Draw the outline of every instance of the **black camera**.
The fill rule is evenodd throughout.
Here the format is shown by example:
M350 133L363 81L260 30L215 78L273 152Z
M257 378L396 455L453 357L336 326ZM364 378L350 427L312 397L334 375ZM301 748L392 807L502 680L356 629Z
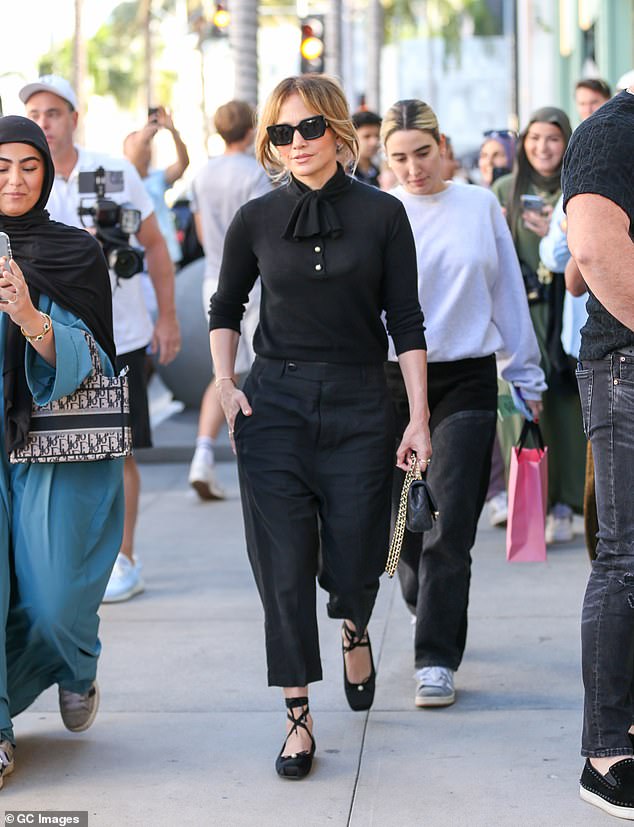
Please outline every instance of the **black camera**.
M105 197L107 193L119 192L123 191L124 185L123 171L106 171L100 166L95 172L79 172L79 193L96 195L96 201L86 206L83 199L77 212L84 226L83 218L87 216L91 217L96 231L96 237L101 243L109 266L119 278L127 279L144 270L144 254L142 250L129 245L129 237L137 232L141 224L141 212L128 203L120 204Z

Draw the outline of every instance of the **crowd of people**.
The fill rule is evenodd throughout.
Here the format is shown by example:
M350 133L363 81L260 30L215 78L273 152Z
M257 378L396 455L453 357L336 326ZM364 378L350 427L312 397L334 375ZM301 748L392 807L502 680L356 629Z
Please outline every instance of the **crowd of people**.
M371 708L377 679L368 629L406 472L420 466L437 502L438 518L425 534L406 531L398 574L414 629L415 706L446 707L456 701L455 677L466 647L472 547L486 500L493 525L505 524L507 463L523 417L538 421L549 449L546 543L570 542L574 535L573 515L584 511L584 481L595 470L598 544L583 615L584 719L582 797L612 814L634 819L632 700L634 626L628 608L633 529L627 498L631 476L634 343L632 271L634 88L612 95L607 83L593 78L578 82L574 96L581 125L574 133L565 111L548 105L534 112L519 134L501 127L483 133L475 182L455 177L459 164L431 106L417 99L396 101L383 116L366 110L353 113L337 81L322 75L301 75L278 83L258 115L246 102L231 101L217 109L213 123L226 148L193 176L191 209L205 260L202 302L211 334L210 384L201 391L200 420L188 481L204 501L225 498L215 472L215 444L225 421L237 462L248 555L264 610L268 683L283 688L287 732L274 766L281 777L297 780L309 774L316 749L308 686L322 677L315 601L316 583L329 593L328 615L340 620L345 697L353 711ZM187 149L166 109L151 110L146 125L125 138L123 159L76 146L77 99L67 80L48 74L20 90L26 116L0 118L0 230L10 236L11 253L0 260L0 348L4 400L2 638L0 649L0 784L13 767L13 718L51 684L58 684L62 721L74 732L88 728L97 714L98 605L130 599L145 589L134 547L141 478L133 454L87 462L16 462L11 459L28 438L34 408L73 394L91 372L92 341L106 376L127 375L133 448L151 446L147 394L148 352L167 364L181 348L173 279L182 257L164 195L190 164ZM109 199L139 216L128 236L143 249L134 272L122 273L85 181L98 169L123 172ZM172 135L177 160L165 170L152 170L152 140L161 128ZM498 417L498 396L506 387L517 402L517 417ZM76 497L82 497L82 514L64 520ZM601 152L603 176L587 160Z

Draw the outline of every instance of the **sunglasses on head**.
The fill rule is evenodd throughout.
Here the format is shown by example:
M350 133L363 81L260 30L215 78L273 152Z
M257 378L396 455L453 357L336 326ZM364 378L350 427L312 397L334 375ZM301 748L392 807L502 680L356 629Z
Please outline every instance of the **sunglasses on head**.
M267 127L267 132L271 143L275 146L283 146L292 144L295 130L299 132L301 136L305 140L314 140L323 137L328 126L328 123L323 115L317 115L301 120L297 125L283 124L276 124Z
M499 138L516 139L518 134L515 131L507 129L492 129L484 132L483 135L486 138Z

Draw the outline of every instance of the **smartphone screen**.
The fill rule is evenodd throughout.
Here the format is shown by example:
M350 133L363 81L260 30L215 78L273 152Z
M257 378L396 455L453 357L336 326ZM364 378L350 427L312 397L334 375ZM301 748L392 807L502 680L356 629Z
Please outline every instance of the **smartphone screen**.
M531 194L524 194L520 196L521 205L523 209L532 211L541 212L545 205L543 199L539 196Z
M12 255L9 237L5 232L0 232L0 257L5 257L8 259L12 258Z
M9 237L6 233L0 231L0 257L4 257L7 259L1 272L0 273L4 273L4 271L9 269L8 266L8 260L12 258L12 254ZM7 303L7 300L0 299L0 303Z

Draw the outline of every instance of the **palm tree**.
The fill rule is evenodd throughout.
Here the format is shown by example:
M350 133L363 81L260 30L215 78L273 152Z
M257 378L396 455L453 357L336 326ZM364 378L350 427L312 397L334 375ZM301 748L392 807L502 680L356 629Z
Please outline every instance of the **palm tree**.
M153 59L152 26L152 0L139 0L138 16L139 26L143 33L143 51L144 57L145 103L148 108L155 105L154 94Z
M366 103L369 109L376 112L380 111L381 102L380 97L381 55L384 38L384 30L383 7L380 0L369 0L368 9L366 78Z
M75 0L74 9L74 27L72 61L72 83L77 95L78 105L78 110L83 116L84 104L84 83L86 75L86 46L82 31L83 4L83 0ZM83 117L79 119L78 128L78 138L81 143L83 136Z
M231 21L229 35L235 70L234 98L248 102L255 106L258 101L258 55L257 42L258 20L258 0L235 0L229 7L231 14Z
M331 0L325 19L325 72L341 79L342 71L342 26L343 0Z

